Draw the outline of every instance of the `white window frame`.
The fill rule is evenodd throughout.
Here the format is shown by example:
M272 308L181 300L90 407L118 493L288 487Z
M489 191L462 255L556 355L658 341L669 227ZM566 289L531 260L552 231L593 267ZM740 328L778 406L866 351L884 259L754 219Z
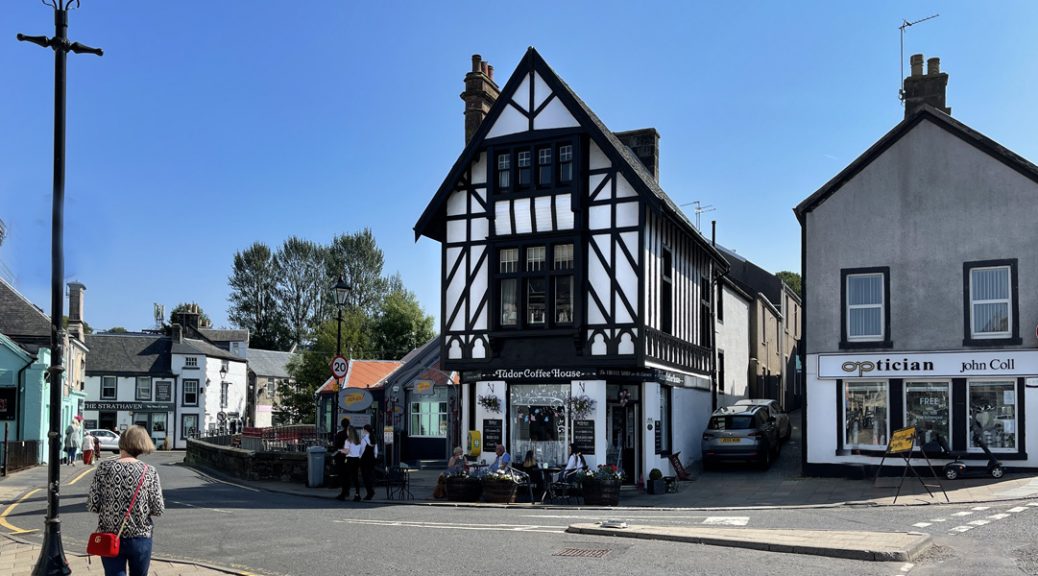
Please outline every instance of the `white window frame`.
M185 357L184 367L190 369L198 369L198 358L193 356Z
M184 379L182 386L182 395L181 402L183 406L199 406L200 402L201 385L199 379ZM193 393L195 398L195 402L188 402L187 399L189 385L193 385L194 389Z
M138 401L153 401L153 389L151 377L135 377L135 393L134 398ZM142 382L146 380L147 382L147 387L146 394L142 394Z
M116 376L101 376L100 400L116 400L118 397L118 381ZM111 386L110 386L112 393L109 395L105 393L106 387L106 382L111 382Z
M846 428L848 423L847 412L847 392L850 387L865 385L882 385L884 390L886 414L884 435L883 438L889 440L890 434L890 384L889 380L844 380L843 398L841 398L841 409L843 413L843 429L839 431L842 436L845 449L854 450L884 450L886 447L886 443L869 444L853 444L848 441Z
M413 397L410 406L410 421L411 429L408 436L412 438L418 437L427 438L446 438L446 433L440 435L439 430L442 422L447 422L448 414L446 405L447 401L437 396L430 396L426 397ZM420 420L426 418L431 419L436 428L435 434L420 434L418 429L415 426L415 420L416 416ZM435 410L422 410L421 406L429 406ZM444 411L440 411L441 405Z
M1005 265L1003 266L981 266L969 268L970 304L970 316L969 320L971 339L999 339L1012 337L1013 331L1013 315L1012 311L1013 289L1012 266ZM1007 297L1003 299L978 300L974 298L974 272L999 269L1006 270ZM987 304L1006 304L1007 327L1006 331L992 332L979 332L975 331L976 306Z
M881 272L869 272L867 273L860 273L848 274L845 280L846 284L844 288L847 300L847 307L844 312L846 320L847 342L860 342L883 341L886 333L885 318L886 295L885 290L885 274ZM851 305L850 300L850 285L852 278L879 277L881 286L881 300L879 304L865 304ZM880 334L852 335L851 311L859 309L871 309L878 308L879 312Z

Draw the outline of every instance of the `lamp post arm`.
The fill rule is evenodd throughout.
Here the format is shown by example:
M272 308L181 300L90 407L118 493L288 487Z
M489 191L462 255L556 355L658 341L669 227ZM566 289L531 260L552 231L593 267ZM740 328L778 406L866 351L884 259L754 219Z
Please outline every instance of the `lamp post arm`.
M74 42L69 46L69 50L77 54L87 53L92 54L99 56L103 56L103 49L90 47L82 44L78 42Z

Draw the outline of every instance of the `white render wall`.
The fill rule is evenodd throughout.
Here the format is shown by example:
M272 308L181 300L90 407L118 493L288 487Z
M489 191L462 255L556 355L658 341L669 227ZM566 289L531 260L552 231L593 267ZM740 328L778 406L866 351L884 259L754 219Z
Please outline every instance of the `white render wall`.
M716 344L718 352L723 352L725 361L723 388L723 395L719 390L718 397L718 407L728 406L748 395L748 383L750 351L750 319L751 303L743 298L728 285L723 285L722 297L723 301L724 320L716 322Z

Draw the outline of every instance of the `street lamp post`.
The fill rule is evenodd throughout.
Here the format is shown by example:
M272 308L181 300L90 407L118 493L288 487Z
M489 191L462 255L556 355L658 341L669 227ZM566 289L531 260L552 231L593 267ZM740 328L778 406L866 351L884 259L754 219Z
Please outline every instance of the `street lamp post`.
M65 556L61 540L59 510L59 485L60 479L58 463L61 413L61 388L64 369L63 364L64 331L62 327L63 309L63 208L65 169L66 71L67 52L103 55L103 51L74 42L70 43L67 36L68 12L71 7L79 7L79 0L44 0L44 4L53 8L55 16L55 37L17 35L18 41L27 41L55 51L55 66L53 198L52 216L51 357L49 370L50 400L50 421L48 461L48 504L44 540L38 560L32 572L33 576L72 574Z
M346 304L348 296L351 290L350 285L345 282L341 273L337 282L332 287L334 292L337 309L337 335L336 356L342 355L341 344L341 338L343 315L343 310ZM335 401L335 417L332 422L332 429L336 427L336 423L339 419L339 402Z

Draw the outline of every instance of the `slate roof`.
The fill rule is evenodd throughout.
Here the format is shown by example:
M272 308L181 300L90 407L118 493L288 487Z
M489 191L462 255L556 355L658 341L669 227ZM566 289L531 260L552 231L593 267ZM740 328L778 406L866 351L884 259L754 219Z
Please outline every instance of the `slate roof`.
M726 248L719 246L717 247L729 263L730 267L726 277L742 290L750 295L763 294L773 305L780 305L782 301L782 281L776 276L766 271L734 252Z
M98 375L132 374L137 375L172 376L171 363L171 338L162 335L133 333L127 334L103 334L86 334L86 341L90 351L87 361L87 375Z
M245 362L245 359L235 355L206 341L188 338L184 338L182 343L172 343L172 352L178 354L202 354L208 357L212 357L240 362Z
M524 57L502 90L475 134L463 151L414 227L416 241L422 234L441 242L445 240L445 227L443 216L446 201L464 171L479 152L490 129L506 107L526 75L532 70L536 71L562 102L605 154L611 158L634 189L640 191L647 200L654 200L659 208L692 236L702 248L715 257L722 268L726 266L724 259L661 188L656 180L636 155L616 137L576 94L551 68L533 47L529 47Z
M799 221L803 224L807 213L823 202L912 129L924 120L932 123L1005 164L1022 175L1038 183L1038 167L995 141L940 110L929 105L924 105L910 116L899 123L844 169L814 193L793 209Z
M34 355L40 347L49 348L51 333L50 318L9 284L0 277L0 332L7 336L25 350Z
M412 351L401 360L402 366L387 379L385 385L390 387L398 383L405 388L412 386L414 381L419 379L430 380L436 385L457 384L459 375L455 372L447 372L440 370L442 346L442 339L437 336L422 346Z
M248 343L250 335L249 330L239 329L221 329L199 328L198 331L204 337L212 342L243 342Z
M278 378L290 378L287 368L288 363L295 355L294 353L278 351L255 349L251 348L247 350L248 369L257 375Z

